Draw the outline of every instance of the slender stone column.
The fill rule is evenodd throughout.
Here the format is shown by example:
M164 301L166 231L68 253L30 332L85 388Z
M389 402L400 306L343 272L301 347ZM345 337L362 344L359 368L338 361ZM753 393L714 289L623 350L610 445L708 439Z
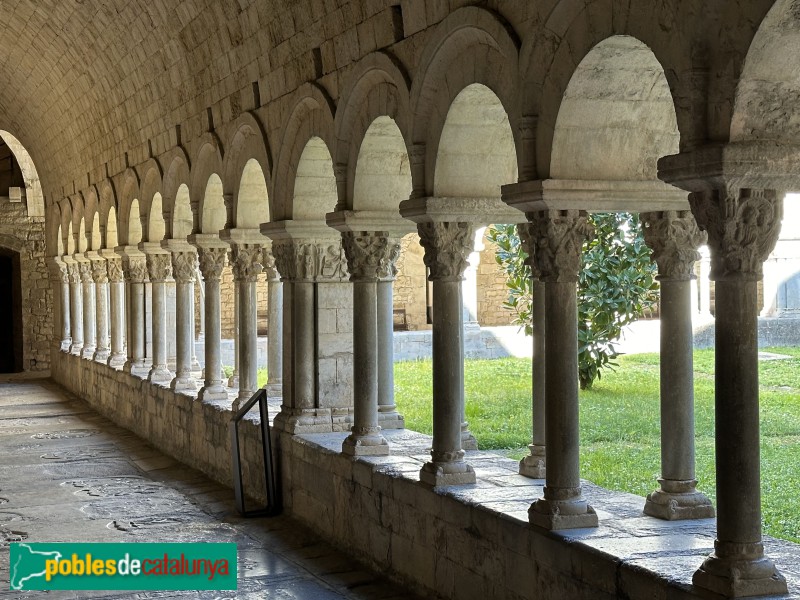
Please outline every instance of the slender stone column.
M419 477L422 483L435 486L475 483L475 471L464 460L462 445L462 432L464 393L464 365L462 289L461 283L474 237L474 224L453 222L441 223L426 222L418 224L420 242L424 249L424 261L430 272L430 279L433 283L433 329L432 333L433 375L433 436L431 460L422 467Z
M126 303L128 310L128 355L124 367L124 371L140 377L146 377L149 371L146 365L145 358L145 305L144 301L145 285L147 278L147 269L145 257L137 250L129 251L126 248L123 260L123 270L129 285L128 301Z
M172 253L172 262L174 277L176 284L176 375L170 384L171 389L178 392L194 394L197 390L197 383L192 373L192 361L194 341L194 282L196 277L197 263L197 252L192 248Z
M108 272L106 262L104 258L100 257L96 259L91 259L92 278L94 283L96 302L96 349L92 357L96 362L106 363L110 354L108 324Z
M283 286L277 269L275 265L275 259L270 250L265 249L262 263L267 277L268 297L268 333L267 366L268 380L265 386L270 397L282 397L283 369Z
M78 264L82 286L83 314L84 343L81 353L81 357L90 360L93 358L96 347L96 299L95 286L92 274L92 263L84 257L80 257Z
M68 264L67 262L70 282L70 295L71 301L70 306L71 314L72 334L69 352L74 355L80 356L83 348L84 340L83 311L83 297L81 279L81 275L78 262L73 258L70 257Z
M195 270L194 289L199 289L198 299L199 305L199 321L198 326L195 325L194 314L192 318L192 356L191 363L193 372L201 371L202 368L197 357L196 346L196 342L205 339L205 299L202 281L199 271Z
M389 455L388 441L380 434L381 429L378 423L378 313L377 284L382 265L389 262L392 250L386 232L358 233L348 231L343 233L342 238L353 288L353 312L355 316L353 326L354 400L354 422L350 435L343 441L342 452L351 456L364 455Z
M528 215L532 225L531 236L536 242L535 260L545 283L545 329L547 356L547 375L545 383L545 434L547 442L547 465L544 497L533 503L529 510L529 520L533 524L550 530L593 527L598 525L597 514L583 497L580 479L577 341L577 284L581 263L582 242L593 232L585 212L574 210L545 210Z
M147 252L147 266L152 288L152 365L148 374L148 381L155 383L168 383L172 381L173 375L169 370L167 362L166 297L166 281L171 277L171 254Z
M53 257L49 262L50 270L54 291L53 295L56 300L58 306L57 317L57 328L55 329L59 350L63 352L68 352L71 341L69 277L67 266L60 257Z
M404 417L398 412L394 399L394 362L393 283L397 274L396 263L400 253L400 239L393 237L388 238L389 254L379 275L380 279L377 284L378 372L378 420L382 429L404 429Z
M715 425L717 492L717 534L714 553L706 559L693 578L694 584L726 597L785 594L788 586L771 560L765 556L762 541L760 470L757 318L759 312L757 289L763 263L773 249L779 235L782 212L782 197L774 190L755 190L726 185L707 192L695 192L690 195L690 205L700 227L707 231L712 260L711 277L716 282Z
M232 259L234 278L239 294L238 313L238 320L239 390L238 395L233 404L233 411L238 410L240 405L250 399L257 388L257 278L261 271L262 246L257 244L241 243L236 243L232 245L233 252Z
M110 353L107 364L115 368L122 367L126 362L125 347L125 320L124 287L124 280L122 262L117 256L111 257L106 254L110 294Z
M221 351L220 347L221 329L220 282L228 251L227 247L199 247L199 262L204 281L205 291L205 343L204 347L205 355L204 384L197 396L202 400L227 400L228 396L227 389L222 378Z
M644 239L653 252L653 259L658 265L661 288L661 343L660 366L661 438L661 474L659 489L648 495L644 510L645 514L668 520L709 518L714 516L714 509L707 497L696 489L695 466L692 305L691 294L691 282L694 278L694 262L701 257L696 249L706 241L706 236L698 229L695 219L689 211L667 211L642 214Z
M535 260L536 239L532 239L531 223L516 225L524 249L528 255L526 263L531 270L532 306L532 408L532 443L528 446L530 454L520 459L519 470L520 475L537 479L544 479L546 474L545 390L546 370L545 337L545 284L540 279L541 274Z
M239 385L239 346L240 342L239 333L239 319L240 293L238 284L234 283L233 289L234 295L234 327L233 331L234 353L234 364L232 373L227 382L228 387L238 389ZM228 262L232 264L232 253L228 257Z

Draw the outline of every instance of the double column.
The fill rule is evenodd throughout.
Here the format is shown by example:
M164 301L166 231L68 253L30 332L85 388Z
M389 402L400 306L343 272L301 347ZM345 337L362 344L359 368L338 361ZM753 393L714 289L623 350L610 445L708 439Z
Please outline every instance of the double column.
M69 349L69 353L75 355L80 356L83 348L84 333L83 320L83 298L81 276L78 262L73 255L64 257L68 272L70 304L69 305L71 326L71 339Z
M421 468L420 481L431 486L455 485L476 482L474 469L465 462L462 446L462 431L464 408L464 354L462 292L461 284L469 253L473 250L474 224L462 222L420 222L418 226L420 242L424 249L424 261L429 270L433 288L433 325L432 338L433 382L433 435L431 459Z
M547 376L545 382L545 435L547 442L547 471L543 497L532 504L529 510L529 520L533 524L550 530L593 527L599 524L596 513L583 497L580 479L579 437L577 309L577 284L581 263L582 244L592 232L585 212L577 210L542 210L527 215L531 224L530 237L536 246L534 256L541 278L545 283L545 343L547 350Z
M96 348L96 296L92 268L92 261L87 258L83 255L76 255L76 261L78 261L78 267L82 289L82 299L83 309L82 314L83 336L83 345L80 357L91 360L93 358Z
M147 269L152 289L152 364L147 377L149 382L166 384L172 381L173 375L168 366L167 347L166 282L171 278L172 272L171 255L161 248L160 244L152 243L142 243L141 248L146 256Z
M356 317L353 321L354 407L354 423L350 435L343 441L342 452L349 455L389 455L389 447L378 423L379 376L378 295L378 283L381 272L386 271L393 252L387 232L359 232L345 231L342 237L353 289L353 312Z
M105 250L100 252L107 259L107 267L110 305L109 310L110 351L107 363L110 367L118 368L124 366L126 360L125 349L125 322L126 318L125 301L125 281L121 258L115 251Z
M71 341L69 273L66 264L61 257L56 256L51 258L48 262L54 294L54 298L57 298L57 305L58 309L57 318L57 328L55 332L57 337L55 341L62 352L68 352Z
M220 281L226 262L228 246L220 241L216 235L197 234L189 237L190 242L198 248L199 265L204 281L205 310L204 315L205 325L204 352L204 383L198 394L199 399L208 401L227 400L228 393L222 377L222 367L220 341L221 335Z
M265 387L270 397L281 397L283 392L283 355L282 351L283 337L283 284L280 279L275 260L270 249L264 248L262 264L267 280L268 306L268 330L267 369L268 379Z
M92 251L85 254L91 262L91 273L93 282L95 302L95 319L94 323L96 344L92 359L98 362L107 363L110 353L109 341L108 284L108 271L105 258L97 252Z
M145 255L135 246L124 246L116 249L122 257L123 272L128 283L128 293L126 302L128 334L127 358L123 368L125 372L141 377L146 377L148 373L145 357L145 283L148 279L146 260Z
M198 261L196 249L183 240L169 240L164 242L164 246L171 251L173 276L176 284L176 300L175 304L176 320L176 374L170 385L171 389L177 392L193 394L197 391L197 383L192 372L194 337L194 285L197 274L197 265Z
M695 466L692 301L692 285L695 261L701 257L696 248L706 243L706 235L700 231L690 211L670 211L642 213L643 234L658 266L658 278L660 282L660 309L661 331L660 366L661 439L661 476L658 489L648 495L644 510L647 515L669 520L707 518L714 517L714 510L708 498L696 489Z

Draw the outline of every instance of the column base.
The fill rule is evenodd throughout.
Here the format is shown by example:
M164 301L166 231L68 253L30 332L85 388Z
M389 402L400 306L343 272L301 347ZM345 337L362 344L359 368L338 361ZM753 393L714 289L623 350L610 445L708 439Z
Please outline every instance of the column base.
M545 446L531 444L529 446L530 454L521 459L519 465L519 474L526 477L534 479L545 479L546 475L546 461Z
M382 429L405 429L405 425L404 416L394 410L387 412L379 412L378 416L379 424Z
M170 382L170 389L176 392L194 394L198 390L197 382L192 376L177 376Z
M192 356L191 366L191 370L194 371L200 371L203 369L198 360L196 356Z
M71 344L71 339L65 339L60 342L60 351L69 353L70 352Z
M100 363L107 364L110 354L110 350L107 348L97 348L93 356L93 360Z
M69 349L69 353L76 356L80 356L83 348L83 344L81 343L77 344L72 342Z
M162 384L171 382L173 378L173 373L169 371L169 369L165 367L161 367L153 366L148 373L147 380L152 383L157 383Z
M229 395L226 387L221 384L221 383L207 387L205 386L200 389L198 393L198 400L205 401L217 401L228 400Z
M149 374L149 367L144 363L133 363L126 361L123 367L123 371L132 375L142 378L147 378Z
M424 464L420 471L420 482L433 487L474 484L476 481L476 476L472 467L462 460L451 462L435 462L431 461Z
M123 354L111 354L108 360L107 365L113 368L117 368L124 367L126 360L126 356Z
M773 562L763 555L763 547L762 543L740 544L722 543L716 540L715 545L716 551L706 559L693 576L693 585L713 592L727 598L734 598L758 596L776 596L788 593L787 585L783 576L777 571ZM721 556L717 554L729 554L729 556Z
M578 497L577 499L565 500L553 500L541 498L534 502L528 510L529 522L533 525L550 530L556 530L590 528L598 527L598 518L594 509L582 498ZM547 487L544 492L547 493Z
M318 415L315 409L295 409L282 405L281 410L275 417L273 421L273 428L280 431L283 431L291 435L306 433L326 433L332 431L332 422L329 414L323 415Z
M342 453L349 456L385 456L390 454L390 449L387 441L381 434L363 435L357 435L352 433L343 441L342 448Z
M93 360L94 355L96 350L96 346L84 346L80 354L81 358L88 360Z
M464 450L478 450L478 445L477 441L472 432L465 428L462 428L461 437L461 448Z
M272 383L268 382L265 387L268 397L273 398L282 398L282 382Z
M679 481L658 479L662 487L648 495L643 512L647 515L666 520L682 520L711 518L715 517L715 510L709 499L703 493L696 491L695 487L697 482L693 480Z

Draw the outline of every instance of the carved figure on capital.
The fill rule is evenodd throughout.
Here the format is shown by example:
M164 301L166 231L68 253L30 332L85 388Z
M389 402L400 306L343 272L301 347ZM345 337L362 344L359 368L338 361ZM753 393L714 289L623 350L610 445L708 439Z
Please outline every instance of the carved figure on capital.
M52 259L51 258L49 265L52 281L59 282L63 284L67 284L70 283L70 277L67 265L62 262Z
M265 273L268 281L275 281L279 279L278 269L276 267L276 260L270 248L263 248L262 264L263 270Z
M430 271L430 280L461 280L468 263L467 257L473 250L475 228L473 224L462 222L427 222L418 224L418 230L420 237L420 243L424 250L423 261Z
M228 257L228 248L218 247L220 248L201 248L199 251L199 268L205 281L212 280L219 280L221 276Z
M152 282L164 282L168 280L171 275L171 256L168 254L148 254L146 259L149 276Z
M763 263L774 248L779 236L782 217L782 198L777 190L740 188L733 186L728 186L723 189L692 193L689 197L691 208L699 226L708 233L708 244L711 250L711 280L735 279L759 280L763 275Z
M517 232L520 239L521 245L527 256L525 264L529 266L531 270L531 275L533 279L539 279L541 276L536 260L536 240L533 233L534 225L530 222L517 224Z
M388 260L390 249L386 232L355 232L349 231L342 234L342 241L347 261L348 269L351 275L351 281L378 281L382 264Z
M172 254L173 277L177 283L192 283L196 280L197 264L197 254L193 251L177 252Z
M79 276L82 283L94 283L92 275L92 263L87 261L78 263Z
M90 263L92 272L92 278L94 282L99 284L108 283L109 280L108 275L108 271L105 260L94 260Z
M581 266L581 255L583 242L593 233L594 229L589 223L586 212L577 210L547 210L531 214L531 237L536 240L535 259L543 281L550 282L577 282Z
M694 279L694 263L702 257L696 249L707 242L707 235L700 230L695 219L690 211L671 211L642 213L643 235L646 243L652 251L652 260L658 264L658 280L687 280Z
M146 262L143 258L129 258L123 262L123 268L126 279L132 283L142 283L146 282L148 278L148 274Z
M295 281L342 280L348 278L347 262L344 249L341 242L288 240L283 240L273 243L273 253L277 268L284 280Z
M261 272L262 268L261 262L262 246L258 245L250 245L238 244L232 247L232 266L235 280L241 282L256 282L258 276Z
M124 281L124 277L122 265L122 261L118 259L108 259L107 266L108 280L113 283L120 283Z
M68 280L69 284L77 284L81 283L80 274L79 268L77 263L67 264Z

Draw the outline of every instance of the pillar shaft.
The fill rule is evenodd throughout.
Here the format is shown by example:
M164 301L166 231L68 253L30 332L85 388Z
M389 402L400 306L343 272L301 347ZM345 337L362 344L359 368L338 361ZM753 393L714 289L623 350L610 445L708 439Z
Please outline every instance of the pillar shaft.
M80 355L83 347L84 334L83 319L83 300L82 287L78 265L74 262L69 265L70 273L70 304L72 331L70 353L74 355Z
M430 278L433 283L433 320L432 343L433 365L433 437L431 459L421 468L420 481L433 486L475 483L475 472L464 460L462 445L462 433L464 393L464 367L462 281L468 255L473 249L474 225L466 223L418 223L421 244L425 250L424 261L430 272Z
M92 274L95 287L96 303L96 349L92 358L98 362L106 363L110 355L109 340L108 273L105 259L92 260Z
M578 381L577 304L577 283L581 262L582 243L593 231L584 212L573 210L549 210L531 214L531 239L536 242L535 261L545 283L545 343L547 351L547 375L545 381L545 435L547 442L547 464L544 497L536 501L529 509L529 518L532 524L549 529L566 529L598 526L597 516L583 497L580 479Z
M716 281L715 378L715 428L717 495L717 536L714 553L706 559L693 578L693 584L727 597L785 594L787 589L786 583L770 559L765 556L761 536L761 512L757 317L759 312L757 289L764 262L774 247L779 234L783 203L775 190L753 190L729 185L710 191L690 194L690 204L700 227L707 231L712 260L711 278Z
M171 384L171 388L175 391L194 394L197 390L197 383L192 373L192 363L194 340L194 284L197 268L197 255L193 249L173 253L172 257L174 277L176 282L176 374Z
M81 358L92 359L96 348L96 291L94 282L92 276L92 263L85 259L84 262L79 262L79 267L82 285L83 317L83 347L81 353Z
M108 260L109 291L110 301L109 313L110 331L110 354L108 360L108 365L114 367L122 367L125 362L125 323L124 280L121 262L118 258Z
M155 383L170 383L174 375L169 370L167 362L167 325L166 302L166 281L171 275L171 258L169 254L152 254L147 254L147 266L152 286L152 364L148 376L148 380Z
M293 339L294 385L293 383L294 407L301 409L313 409L316 404L316 393L315 376L316 370L315 357L316 359L314 324L315 319L313 282L301 281L293 283L292 302L293 306L294 328L292 332Z
M238 396L234 403L234 410L249 399L257 389L257 301L256 290L257 278L262 269L262 246L255 244L234 244L232 258L234 278L238 291L238 339L239 387Z
M382 280L377 283L378 356L378 397L379 423L383 429L404 429L404 418L397 410L394 397L394 354L393 350L394 338L393 309L393 275L392 279Z
M221 318L220 281L227 255L227 249L223 247L213 247L209 248L200 248L199 253L200 268L203 275L205 291L205 337L204 341L205 361L205 377L204 384L198 395L201 400L224 400L228 398L227 390L222 378L221 351L220 345L221 335Z
M147 277L146 263L143 256L134 258L128 257L123 261L126 278L128 282L128 301L126 305L128 309L128 357L124 367L125 371L135 375L146 377L148 371L145 366L145 287L144 283Z

